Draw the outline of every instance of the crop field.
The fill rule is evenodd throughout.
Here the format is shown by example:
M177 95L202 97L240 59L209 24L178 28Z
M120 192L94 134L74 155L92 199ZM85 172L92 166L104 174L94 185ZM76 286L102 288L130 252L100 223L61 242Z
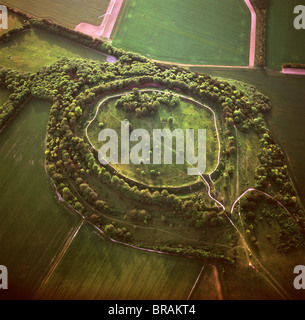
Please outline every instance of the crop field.
M110 1L111 0L90 0L86 1L78 0L67 0L63 1L59 0L50 1L46 0L5 0L0 2L31 15L41 18L50 19L60 24L73 29L78 24L81 22L86 22L97 25L101 24L101 19L98 17L105 14Z
M81 58L90 60L106 61L106 56L103 54L72 42L58 36L42 30L35 29L24 32L14 37L8 44L2 42L0 45L1 54L0 59L0 65L20 71L29 72L37 71L43 67L50 65L59 59L65 57L70 57Z
M54 192L48 182L44 167L44 152L43 147L49 113L50 104L40 100L32 100L20 113L13 123L1 133L0 142L0 175L1 179L0 194L0 256L1 262L7 266L10 274L10 285L11 289L17 288L24 291L18 294L31 296L44 276L49 264L60 249L66 237L79 219L63 208L54 197Z
M100 238L90 226L84 225L79 231L58 266L41 292L40 298L55 299L101 299L105 300L136 299L143 300L158 299L186 299L200 271L202 262L155 254L151 254L130 248L112 244Z
M152 59L190 64L248 66L249 60L251 19L250 12L244 1L224 0L220 1L204 0L192 0L188 1L178 0L169 0L165 1L159 0L152 1L138 0L128 0L113 40L113 45L129 51L136 51Z
M289 63L301 63L305 64L305 54L304 56L305 49L304 32L295 29L293 23L296 16L293 12L295 7L301 3L297 0L292 0L288 1L284 0L270 0L268 6L269 14L268 16L267 33L266 62L268 68L275 70L281 70L282 64Z
M115 107L115 100L111 100L105 105L101 106L97 117L88 128L88 132L90 139L97 150L102 146L98 139L99 131L100 133L99 123L103 123L106 128L114 128L120 137L121 127L121 122L127 117L134 130L135 129L145 128L151 136L151 148L153 151L153 130L157 128L162 129L168 129L172 131L178 128L184 131L192 127L195 131L195 155L198 152L197 129L203 129L207 130L206 158L207 165L206 172L211 172L215 169L217 162L218 142L217 144L216 133L213 114L208 110L198 107L187 101L181 100L179 105L173 109L161 105L157 113L146 118L139 119L134 114L126 113L122 110ZM173 163L171 166L167 166L151 164L146 164L136 165L131 163L128 165L119 164L114 166L123 174L149 185L158 186L178 186L185 185L196 182L199 176L192 176L187 174L187 168L190 167L185 160L185 164L176 164L175 143L175 139L173 139L173 151L172 149ZM161 173L156 177L151 177L150 170L154 170ZM162 160L164 155L164 143L162 143ZM119 136L119 155L120 153L121 140ZM171 124L167 121L171 116L173 123ZM137 143L131 143L131 148Z
M50 104L39 100L32 100L9 127L0 134L0 151L2 155L0 162L1 171L0 204L0 262L5 263L10 273L10 292L16 297L33 297L44 282L49 270L53 268L56 259L62 251L64 245L80 221L79 217L59 204L52 188L49 184L44 169L44 151L43 147ZM101 298L105 299L120 298L171 298L184 299L188 295L201 267L201 262L152 254L112 244L102 239L90 226L83 226L71 244L50 280L41 292L41 297L47 296L51 298Z

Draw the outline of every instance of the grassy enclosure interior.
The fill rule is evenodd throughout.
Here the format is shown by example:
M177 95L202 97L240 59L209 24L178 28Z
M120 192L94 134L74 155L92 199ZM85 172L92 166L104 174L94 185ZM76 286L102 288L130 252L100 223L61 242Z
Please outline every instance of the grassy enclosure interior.
M176 142L173 137L172 157L173 165L162 165L153 164L153 152L157 152L153 147L153 129L168 129L173 132L176 128L184 131L188 129L194 129L195 135L195 155L198 155L198 129L205 129L207 137L206 150L206 173L213 171L217 165L218 145L213 114L208 110L197 106L187 101L181 100L178 106L173 109L162 104L153 116L150 115L144 118L137 118L135 113L125 112L121 109L115 107L116 100L114 99L107 102L100 107L98 115L88 128L88 134L91 141L98 150L103 144L97 140L101 129L98 124L103 123L105 129L110 128L117 131L119 139L119 156L121 153L121 121L127 119L132 126L133 130L142 128L148 131L151 137L150 148L151 151L150 164L145 164L135 165L131 161L129 165L119 164L114 165L121 173L146 184L154 186L178 186L185 185L196 182L199 176L192 176L187 174L187 168L190 167L185 158L185 164L176 164ZM156 173L160 172L159 175L153 176L149 173L153 169ZM164 142L162 139L162 160L164 157ZM130 142L130 148L131 148L139 142ZM173 122L169 122L170 117Z

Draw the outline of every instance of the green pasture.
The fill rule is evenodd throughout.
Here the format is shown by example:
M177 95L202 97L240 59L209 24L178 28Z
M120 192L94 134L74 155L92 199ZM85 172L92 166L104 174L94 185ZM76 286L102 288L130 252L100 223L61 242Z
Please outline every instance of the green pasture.
M59 203L52 188L49 183L44 168L44 142L49 114L50 103L33 99L11 124L0 135L0 178L1 182L0 187L0 264L5 265L9 271L9 293L15 291L22 296L31 297L42 281L52 261L58 254L67 236L79 221L78 217L66 210Z
M150 1L142 0L128 0L113 41L113 45L126 50L138 52L153 59L179 63L213 65L228 65L247 66L249 62L249 55L251 20L250 12L244 1L228 0L215 1L211 0L169 0L165 1L159 0Z
M198 129L206 129L207 134L206 155L206 172L210 172L214 170L217 164L218 146L213 114L208 110L197 106L189 102L181 100L180 105L173 109L161 105L157 113L152 116L148 116L144 118L138 118L132 113L126 113L122 110L115 107L115 100L110 100L109 102L101 106L99 110L98 115L88 128L88 134L91 141L98 150L102 147L102 143L98 141L98 135L101 130L98 124L103 123L105 128L113 129L118 133L119 139L119 156L121 153L121 121L128 119L132 126L133 130L143 128L149 132L151 139L150 148L152 153L158 151L153 149L153 129L168 129L172 131L176 129L181 129L185 132L186 129L195 129L195 155L197 155L198 147L197 134L198 136ZM199 176L192 176L187 174L187 168L190 166L185 159L185 164L176 164L176 152L175 139L173 139L173 161L172 165L158 165L152 164L153 156L150 157L151 164L144 164L136 165L131 162L127 165L122 165L119 157L119 164L114 165L121 173L149 185L156 186L176 186L185 185L196 182ZM154 169L156 173L160 172L160 174L155 176L149 172ZM131 148L139 142L130 142L130 148ZM164 143L162 143L162 160L164 155ZM172 116L173 122L171 125L168 120Z
M90 0L86 1L78 0L67 0L63 1L59 0L26 0L28 1L20 0L5 0L0 2L28 14L41 18L50 19L60 24L73 29L81 22L86 22L97 25L101 24L100 16L106 13L110 0Z
M29 30L17 35L9 42L0 44L0 49L1 53L0 58L0 65L5 67L14 69L25 72L35 72L45 66L51 65L59 59L65 57L70 57L81 58L91 60L106 61L106 56L98 52L77 44L61 37L39 29L35 29L33 30Z
M145 252L111 243L100 238L98 232L88 225L84 225L79 231L41 293L41 298L66 300L67 299L113 300L130 299L134 300L165 299L186 299L201 269L202 262L198 261Z
M301 63L305 64L305 32L303 29L299 30L295 30L293 22L297 15L293 13L296 6L302 4L300 0L270 0L268 6L267 42L266 53L266 63L268 68L275 70L281 70L282 64L289 63Z

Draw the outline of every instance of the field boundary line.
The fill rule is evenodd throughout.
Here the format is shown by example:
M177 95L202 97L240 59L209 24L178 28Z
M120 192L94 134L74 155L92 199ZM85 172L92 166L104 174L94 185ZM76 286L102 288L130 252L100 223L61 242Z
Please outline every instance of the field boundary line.
M230 68L254 68L255 66L255 57L256 39L257 17L256 13L250 1L251 0L244 0L244 1L248 8L250 12L251 16L251 22L250 39L249 60L249 65L247 66L239 66L217 65L212 65L196 64L178 63L167 61L166 61L151 59L155 62L159 62L164 63L173 64L186 67L209 67Z
M37 291L36 296L38 296L39 297L42 293L49 280L53 274L61 260L64 255L72 242L85 221L83 218L80 223L77 226L72 233L68 238L64 245L64 246L56 259L53 264L46 276L41 285Z
M240 66L222 65L209 65L201 64L183 63L179 63L162 60L150 59L153 61L157 63L162 63L184 67L211 67L224 68L241 69L248 69L250 68L249 65L245 66Z
M127 247L140 251L163 255L178 258L184 258L194 260L198 260L203 258L200 258L192 256L182 256L177 253L175 253L163 251L142 247L138 245L134 245L117 240L114 239L110 237L107 239L113 243ZM88 222L88 223L104 236L105 236L105 232L98 227L94 224L90 222Z
M80 213L63 199L60 194L57 190L55 184L54 186L55 190L59 201L63 202L65 204L79 215L90 225L94 227L104 235L104 232L93 223ZM193 241L198 241L184 236L170 231L158 228L137 225L136 224L137 228L148 230L154 230L162 233L166 233L170 235L174 235L179 237L184 240ZM107 215L101 212L100 212L102 216L107 219L113 221L120 223L122 223L128 226L133 227L136 225L134 224L123 221ZM67 177L71 186L75 192L90 209L94 212L99 212L99 211L94 208L89 204L85 201L73 185L68 177ZM205 244L211 246L228 247L228 245L222 244L213 244L206 242L202 242ZM135 248L139 249L139 246ZM121 244L124 244L124 243L121 242Z
M109 40L118 16L121 10L122 5L124 0L111 0L109 4L107 9L107 13L103 16L103 19L100 25L97 26L89 23L83 22L79 23L74 29L74 31L77 31L88 35L92 37L92 38L96 38L100 39L101 37Z
M215 278L215 284L216 290L218 297L219 300L224 300L222 290L221 284L219 280L219 275L216 265L213 265L212 268L213 274Z
M201 269L201 270L198 276L197 277L195 282L192 288L190 293L189 294L187 298L187 300L190 300L191 295L192 297L193 292L196 287L199 280L205 267L204 265Z
M250 41L249 60L249 67L254 67L255 63L255 56L256 38L256 27L257 17L254 9L250 1L251 0L244 0L246 4L250 11L251 15L251 28Z
M106 14L105 14L101 16L98 17L101 18L102 18L107 15L111 15L113 10L113 8L117 0L114 0L113 5L112 4L110 12L108 12L109 6L110 6L112 2L111 0L107 9Z
M111 34L111 38L112 40L114 39L116 34L124 12L127 4L129 0L123 0L123 1L120 11L119 16L118 16L114 25L114 27ZM128 12L128 8L127 10L126 14ZM130 3L129 4L130 6Z
M305 76L305 69L295 68L288 68L282 67L282 69L281 73L286 74L294 75L298 75Z
M100 31L99 35L102 37L110 39L111 34L115 24L120 11L123 3L123 0L111 0L108 7L107 12L110 7L110 13L105 15L102 22L100 26Z

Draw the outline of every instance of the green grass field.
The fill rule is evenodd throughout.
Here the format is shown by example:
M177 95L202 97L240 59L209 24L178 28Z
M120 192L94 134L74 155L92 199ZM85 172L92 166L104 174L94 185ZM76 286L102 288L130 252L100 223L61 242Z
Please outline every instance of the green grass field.
M168 129L172 131L176 129L181 129L185 132L186 129L195 129L195 154L197 154L198 147L197 134L197 129L207 129L207 134L206 157L207 163L206 172L210 172L215 169L217 162L218 143L217 142L213 114L208 110L198 107L191 103L181 100L180 105L174 109L170 109L162 105L154 116L149 116L146 118L137 118L134 114L126 113L122 110L115 107L115 100L111 100L110 102L100 108L97 117L88 128L88 134L94 146L98 149L103 145L98 140L98 136L100 131L99 124L104 122L105 128L115 129L119 136L119 155L121 151L120 144L121 121L128 119L134 129L144 128L150 133L151 139L151 151L153 148L153 129ZM184 165L176 164L175 155L175 139L173 139L173 165L159 165L149 164L135 165L131 162L128 166L120 163L115 166L120 172L136 180L152 186L178 186L185 185L196 182L199 176L191 176L186 173L189 166L185 161ZM152 176L149 170L154 170L161 173L159 176ZM171 126L168 122L169 117L173 117L173 123ZM136 142L130 144L131 148L138 143ZM145 175L140 173L144 171ZM162 160L164 153L162 152ZM164 146L161 150L164 151Z
M294 20L297 15L293 14L295 6L301 4L299 0L270 0L268 8L269 11L267 29L266 63L268 68L275 70L280 70L283 63L301 63L305 64L305 57L304 53L305 51L304 30L296 30L293 24Z
M54 299L91 299L107 300L136 299L141 300L158 299L186 299L201 269L202 262L149 253L107 242L97 236L91 226L84 225L80 230L70 246L41 294L41 298Z
M154 59L182 63L213 65L237 65L246 66L249 62L250 33L251 19L249 10L243 1L224 0L220 1L204 0L192 0L188 1L178 0L169 0L165 1L159 0L150 1L140 0L128 0L113 41L113 45L130 51L138 52Z
M51 1L47 0L5 0L0 2L31 15L42 18L50 19L60 24L68 27L74 29L76 25L82 22L86 22L97 25L101 24L101 19L97 18L106 13L110 0L91 0L87 1L77 0L64 0L66 1L55 0Z
M50 104L40 100L32 100L11 124L1 133L0 142L0 177L1 181L0 190L0 261L9 269L9 288L13 291L18 289L19 294L30 297L38 287L52 260L57 254L70 231L80 219L63 208L54 196L54 191L49 184L44 168L44 152L43 148L49 114Z
M0 49L1 53L0 60L0 65L9 68L15 69L19 71L29 72L33 72L37 71L43 67L50 65L59 59L65 57L70 57L81 58L91 60L106 61L106 56L98 52L77 44L61 37L42 30L34 29L36 30L30 30L17 35L8 43L4 43L0 44Z

